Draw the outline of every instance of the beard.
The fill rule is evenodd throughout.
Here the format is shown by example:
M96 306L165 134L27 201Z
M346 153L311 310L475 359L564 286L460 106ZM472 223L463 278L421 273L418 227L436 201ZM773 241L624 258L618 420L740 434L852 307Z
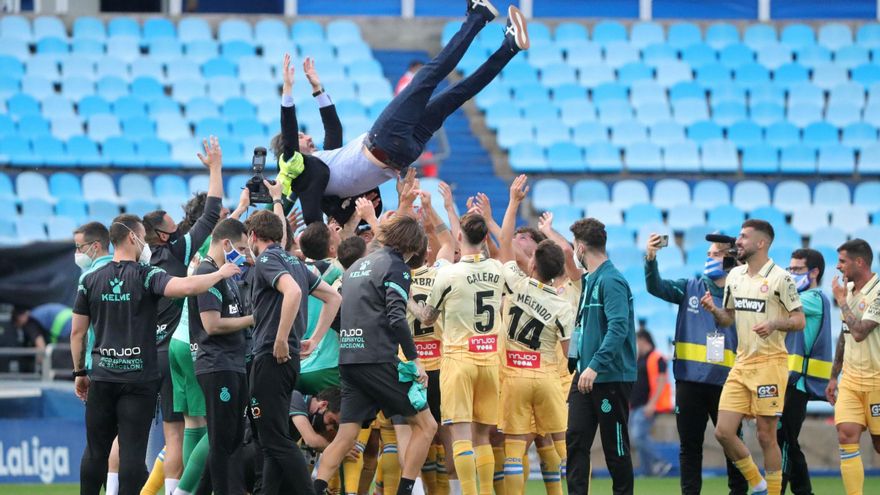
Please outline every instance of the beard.
M742 250L737 252L737 260L741 263L746 263L751 256L755 254L756 251L752 250L751 251L744 249Z

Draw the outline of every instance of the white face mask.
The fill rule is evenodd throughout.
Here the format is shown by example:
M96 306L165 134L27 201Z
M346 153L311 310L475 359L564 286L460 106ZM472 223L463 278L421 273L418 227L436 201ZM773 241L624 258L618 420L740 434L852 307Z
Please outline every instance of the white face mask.
M81 268L82 271L88 270L92 266L93 260L89 255L84 253L76 252L74 256L76 256L74 260L77 266Z
M137 240L143 243L143 248L139 256L138 261L143 264L149 264L151 259L151 247L139 239Z
M580 257L579 257L577 249L575 249L573 253L574 261L576 265L577 268L581 270L585 270L586 268L581 261Z

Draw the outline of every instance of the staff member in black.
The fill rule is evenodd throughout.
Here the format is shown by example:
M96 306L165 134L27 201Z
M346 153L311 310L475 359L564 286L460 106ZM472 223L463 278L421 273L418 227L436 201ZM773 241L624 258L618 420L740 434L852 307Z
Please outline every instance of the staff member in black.
M284 237L284 225L278 216L265 209L252 215L245 224L250 248L255 257L252 291L255 323L253 347L254 354L250 383L251 399L250 406L264 458L263 473L263 489L266 494L273 495L279 492L282 482L289 487L302 487L304 493L311 493L308 470L301 452L296 446L290 433L288 414L290 399L299 372L300 358L308 355L322 339L340 306L341 298L339 294L309 270L301 261L287 253L279 243ZM314 333L310 339L300 343L308 318L305 297L313 295L324 302Z
M230 265L212 274L185 278L173 277L160 268L149 265L150 251L144 240L145 230L137 216L120 214L110 226L110 239L115 249L113 261L83 277L79 286L72 323L71 348L74 365L76 395L86 403L87 444L81 463L81 495L99 494L107 471L107 460L114 437L119 436L120 444L119 495L137 494L146 480L144 461L150 422L154 410L160 375L158 370L155 331L158 300L163 297L177 298L197 295L206 291L219 281L239 273L236 265ZM92 350L92 370L89 376L85 368L85 338L90 324L94 328L95 344Z
M209 235L219 219L223 199L222 164L222 151L216 137L212 136L203 142L205 154L197 155L209 172L209 184L203 214L184 235L164 209L145 214L143 221L146 232L146 239L152 251L149 263L163 269L171 276L184 277L193 254L197 252ZM159 372L161 376L160 397L166 453L164 464L166 487L175 487L182 473L182 447L184 431L183 415L173 410L173 390L168 353L170 339L180 321L184 302L173 298L162 298L157 306L158 316L155 332L158 345Z
M245 375L245 336L243 330L254 323L253 316L243 316L238 286L231 280L221 280L206 292L195 298L188 298L190 343L197 345L194 368L197 379L204 394L210 453L208 465L214 493L220 495L230 494L229 474L233 471L229 463L237 447L242 444L244 432L243 412L246 406L247 386ZM220 221L213 231L208 254L196 269L196 275L215 273L226 264L240 265L244 263L247 247L246 232L243 224L234 218Z
M428 378L419 360L406 315L412 268L423 264L428 239L416 219L399 213L382 227L378 239L384 246L352 265L344 275L341 319L339 368L342 388L342 399L339 429L333 441L324 451L314 484L316 494L322 495L326 492L328 480L338 469L345 455L351 451L363 426L370 424L381 408L386 417L403 415L413 430L404 460L397 495L410 495L438 426L426 403L417 411L408 395L413 382L400 382L398 366L398 347L417 368L419 382L426 386Z

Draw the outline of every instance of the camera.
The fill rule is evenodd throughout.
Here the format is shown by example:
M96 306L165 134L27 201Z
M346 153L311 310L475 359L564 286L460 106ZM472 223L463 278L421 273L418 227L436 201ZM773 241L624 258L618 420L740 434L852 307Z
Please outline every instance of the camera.
M265 168L267 152L266 148L262 147L255 147L251 168L253 176L247 181L246 186L249 190L251 205L262 204L269 204L273 201L265 184L263 172ZM273 185L275 181L270 181Z
M736 239L737 238L721 234L709 234L704 238L710 242L722 244L726 244L730 246L725 254L723 258L722 268L724 271L728 271L737 265L736 257L737 253L737 250L735 246Z

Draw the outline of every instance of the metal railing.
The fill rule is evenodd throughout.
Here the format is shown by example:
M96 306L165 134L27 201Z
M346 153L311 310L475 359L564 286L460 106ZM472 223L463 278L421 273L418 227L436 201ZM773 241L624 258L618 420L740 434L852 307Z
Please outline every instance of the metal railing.
M15 380L52 381L60 378L69 379L71 371L70 358L70 344L50 344L44 349L20 347L0 347L0 361L8 360L6 370L0 370L0 380ZM28 360L33 363L33 371L21 371L22 367L29 365Z

